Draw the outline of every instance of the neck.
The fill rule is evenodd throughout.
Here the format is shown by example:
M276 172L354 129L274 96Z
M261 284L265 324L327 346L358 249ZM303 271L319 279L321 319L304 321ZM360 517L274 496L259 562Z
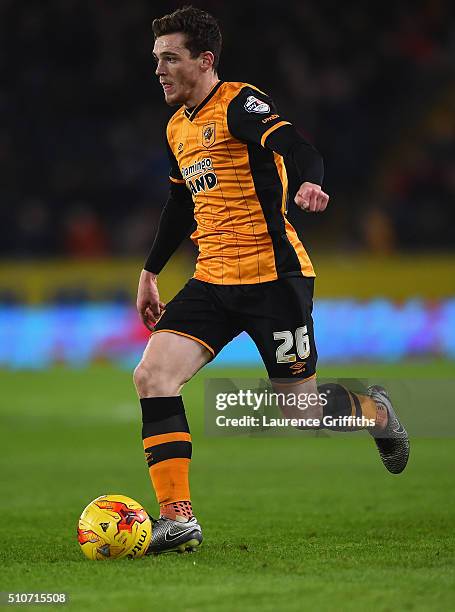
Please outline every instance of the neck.
M211 90L219 80L218 75L212 72L206 76L208 77L203 80L195 87L190 96L185 103L185 108L193 108L197 106L205 99Z

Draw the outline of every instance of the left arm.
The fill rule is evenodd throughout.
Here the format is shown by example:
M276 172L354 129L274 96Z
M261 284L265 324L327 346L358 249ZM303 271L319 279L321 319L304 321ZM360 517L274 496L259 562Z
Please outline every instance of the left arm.
M299 135L292 125L288 124L277 129L266 139L265 146L283 156L286 163L291 163L296 168L300 178L301 184L294 199L297 206L308 212L323 212L327 206L329 197L321 188L324 174L324 168L322 156L312 145Z
M322 156L312 145L299 135L293 126L279 115L271 98L262 92L246 85L230 103L228 109L228 123L229 129L233 136L239 139L254 143L277 153L283 157L286 164L290 163L296 168L300 178L301 185L294 199L297 206L309 212L320 212L326 209L329 197L321 188L324 172Z

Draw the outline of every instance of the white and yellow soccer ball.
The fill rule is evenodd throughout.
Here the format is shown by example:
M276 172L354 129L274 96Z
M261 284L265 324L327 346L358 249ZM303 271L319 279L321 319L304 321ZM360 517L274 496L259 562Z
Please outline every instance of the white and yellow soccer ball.
M92 501L83 511L79 519L77 533L78 541L82 551L86 557L92 560L106 560L126 557L133 559L142 557L146 552L152 538L152 524L149 516L141 504L124 495L110 494L101 496Z

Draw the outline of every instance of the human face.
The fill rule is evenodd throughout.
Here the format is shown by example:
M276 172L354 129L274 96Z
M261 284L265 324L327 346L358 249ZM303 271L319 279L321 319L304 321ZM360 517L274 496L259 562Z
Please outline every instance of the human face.
M157 63L156 73L163 88L165 101L171 106L184 104L190 106L201 77L201 62L200 58L192 58L189 51L185 45L185 35L182 33L173 33L158 37L154 44L153 55Z

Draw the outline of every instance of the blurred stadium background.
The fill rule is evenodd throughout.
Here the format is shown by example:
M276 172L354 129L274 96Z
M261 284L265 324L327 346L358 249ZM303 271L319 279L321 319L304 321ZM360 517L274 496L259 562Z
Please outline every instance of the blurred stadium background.
M412 458L406 473L396 479L383 470L368 434L347 437L275 438L271 444L253 437L215 438L204 435L203 393L205 377L263 378L257 351L247 337L239 337L183 391L193 434L192 496L207 539L196 560L165 557L138 564L88 564L73 537L78 514L90 500L104 492L120 491L142 501L153 515L156 509L140 442L140 415L130 374L149 337L135 311L136 286L168 189L164 131L170 113L153 72L151 20L180 6L177 2L134 0L0 0L0 104L3 120L0 126L0 415L3 428L2 453L5 464L1 501L2 589L69 592L75 610L144 610L144 603L155 609L216 610L330 610L341 601L343 610L454 610L453 575L453 390L455 355L455 20L450 0L402 1L389 5L377 2L313 0L278 3L268 0L247 2L193 1L220 18L224 39L220 78L250 82L271 94L281 110L323 153L326 168L325 187L332 200L324 215L307 215L292 207L289 214L311 255L317 272L315 312L321 375L403 380L400 410L412 432ZM192 274L195 251L188 241L160 275L161 297L168 301Z
M222 79L252 82L273 96L279 107L324 154L326 169L325 187L332 199L328 211L319 216L306 215L291 207L290 214L316 266L316 329L321 363L358 360L397 361L408 358L455 358L455 260L453 230L455 223L455 30L450 1L399 2L391 12L381 3L288 2L278 17L273 2L227 3L209 0L193 3L214 12L220 19L225 39L220 72ZM177 2L52 0L42 2L2 0L0 10L2 80L0 102L5 120L0 131L1 210L0 215L0 367L17 369L44 368L56 363L77 366L110 360L129 367L136 361L148 336L133 310L137 278L151 243L167 190L167 163L163 142L165 124L172 111L164 104L151 57L151 19L178 6ZM194 250L188 242L160 276L162 297L167 301L192 273ZM217 364L259 363L256 349L242 336L224 351Z

